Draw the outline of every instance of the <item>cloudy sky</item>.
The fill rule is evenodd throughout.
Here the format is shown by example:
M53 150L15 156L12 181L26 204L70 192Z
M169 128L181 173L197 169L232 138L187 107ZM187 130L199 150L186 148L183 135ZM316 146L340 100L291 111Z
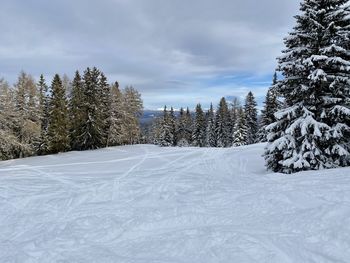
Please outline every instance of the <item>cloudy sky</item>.
M276 66L276 59L283 47L283 39L293 26L294 21L293 16L298 13L299 1L295 0L133 0L101 0L95 1L73 0L2 0L0 11L0 76L13 83L21 69L36 76L43 73L49 81L54 73L66 74L71 77L76 69L82 70L88 66L96 66L106 73L110 82L119 81L122 86L133 84L142 94L145 108L150 109L160 108L165 104L177 107L188 105L192 107L200 101L205 107L212 101L216 104L221 96L236 96L243 97L249 90L253 91L261 103Z

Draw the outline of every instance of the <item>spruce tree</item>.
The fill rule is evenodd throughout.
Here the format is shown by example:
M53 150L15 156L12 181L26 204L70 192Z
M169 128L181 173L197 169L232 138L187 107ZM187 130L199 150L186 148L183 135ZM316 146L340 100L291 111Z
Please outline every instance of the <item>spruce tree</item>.
M326 0L320 1L304 0L300 8L301 14L296 17L296 25L289 37L285 39L286 48L279 60L279 69L282 73L284 78L278 83L278 91L285 99L285 107L275 114L277 121L267 127L269 133L267 137L269 142L266 149L265 156L267 167L276 172L290 173L305 170L314 170L326 168L332 168L349 165L349 128L350 109L349 105L350 69L350 46L349 42L350 24L349 6L347 0Z
M200 147L204 147L205 145L206 132L205 117L204 113L202 109L201 104L197 104L195 114L195 118L192 135L192 145L195 146Z
M232 143L231 128L231 118L226 100L224 96L220 101L216 114L215 121L215 129L217 141L217 147L230 147Z
M213 106L211 103L207 116L206 135L206 146L209 147L216 147L216 141L215 122L215 116Z
M257 108L257 104L255 100L254 96L252 92L249 92L246 98L244 110L246 120L247 134L247 144L252 144L256 142L257 140L258 129Z
M52 153L66 152L69 148L69 124L68 105L66 97L66 93L59 75L57 73L54 77L51 85L52 95L50 102L50 113L48 130L49 146L49 151Z
M233 137L233 146L235 147L240 146L247 145L247 141L248 133L247 134L248 128L247 128L245 112L241 107L237 109L236 116L236 120L234 128Z
M100 71L94 67L93 69L87 68L84 73L83 82L84 80L83 93L84 101L83 108L85 113L84 118L81 135L80 135L82 143L81 148L83 150L95 149L102 148L105 144L105 138L104 129L105 125L101 108L102 104L99 83Z
M48 137L47 133L48 133L49 118L50 110L49 112L50 103L49 90L44 78L45 77L41 74L37 85L39 90L39 113L41 125L41 129L40 138L36 147L37 154L42 155L47 154L49 151L49 144Z
M184 146L188 146L188 142L187 142L185 134L186 134L185 113L184 109L181 106L179 113L179 115L177 119L177 123L176 128L177 126L176 133L176 145L179 146L183 147Z
M230 111L231 119L231 134L232 138L234 138L234 134L236 130L234 129L237 127L237 123L239 118L239 114L242 109L240 100L238 99L240 98L235 97L233 100L231 108L231 113Z
M261 113L260 127L259 129L258 138L259 142L266 142L267 140L267 134L266 127L276 121L274 114L278 111L279 107L279 103L277 97L276 89L277 79L277 74L276 72L274 73L272 86L268 89L266 96L264 104L264 107Z
M65 91L67 100L69 100L72 93L72 83L69 77L65 74L63 74L62 78L61 76L62 85Z
M176 118L173 107L171 107L169 118L171 119L169 119L170 125L170 131L172 135L172 146L176 146L177 138L177 131L176 122Z
M161 139L162 125L163 117L156 117L153 121L151 127L150 142L156 145L161 145Z
M159 145L165 147L173 146L174 138L171 129L171 124L169 112L167 111L167 107L165 105L162 119L160 123L159 141Z
M235 97L233 100L231 110L231 118L232 132L233 134L233 129L235 125L238 118L238 113L241 108L241 104L239 98Z
M71 98L69 102L70 129L70 139L71 149L76 150L81 150L83 145L82 136L83 131L82 131L84 124L86 120L84 105L84 99L83 82L80 75L79 71L76 71L72 84Z
M188 107L187 107L185 115L185 137L184 137L188 144L189 145L193 144L192 143L193 124L192 116L190 111Z
M107 81L107 79L103 72L100 72L100 74L98 82L98 86L97 95L100 99L100 105L99 109L101 113L102 125L103 146L107 145L108 136L108 132L110 125L110 120L111 102L111 98L110 87Z

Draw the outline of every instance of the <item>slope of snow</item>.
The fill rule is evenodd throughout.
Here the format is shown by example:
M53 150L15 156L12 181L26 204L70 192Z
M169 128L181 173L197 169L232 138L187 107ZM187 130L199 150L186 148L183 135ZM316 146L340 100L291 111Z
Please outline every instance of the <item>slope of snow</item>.
M123 263L184 262L197 263L266 262L270 263L335 262L350 262L350 169L342 169L301 173L293 175L269 174L265 171L261 155L264 145L260 144L246 147L226 149L164 148L147 145L120 147L79 153L75 152L57 155L0 162L0 262L114 262Z

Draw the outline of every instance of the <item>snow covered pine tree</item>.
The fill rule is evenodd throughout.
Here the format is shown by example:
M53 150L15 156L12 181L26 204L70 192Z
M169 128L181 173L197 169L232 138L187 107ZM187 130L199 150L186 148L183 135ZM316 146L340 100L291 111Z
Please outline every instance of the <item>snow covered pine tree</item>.
M198 147L203 147L205 146L206 130L205 116L201 106L201 104L197 104L196 109L196 113L195 117L193 130L192 137L192 145Z
M190 145L192 144L192 139L193 125L193 121L191 112L188 107L187 107L185 115L185 138L189 146Z
M174 142L174 135L172 132L170 116L169 111L168 113L167 108L165 105L163 113L163 117L160 122L160 129L158 142L160 146L169 147L169 146L173 146Z
M274 115L279 109L279 103L277 97L276 91L275 90L275 86L277 83L277 73L275 72L273 79L272 86L269 88L265 98L264 107L261 113L260 128L258 134L258 141L261 142L266 142L267 140L267 134L266 127L276 121L276 119Z
M215 116L213 106L211 103L210 108L207 114L208 115L207 119L206 136L206 146L209 147L216 147L216 142L215 123Z
M220 101L216 114L215 121L215 127L217 142L217 147L230 147L232 146L231 125L231 118L227 103L225 98L223 97Z
M252 92L249 92L246 97L245 106L244 108L245 112L246 123L247 135L246 140L247 138L247 144L254 144L257 140L258 126L257 107L256 109L257 105L255 98Z
M267 137L268 143L265 154L266 163L268 168L276 172L291 173L306 170L313 170L339 167L349 165L349 126L350 110L349 106L350 70L350 23L349 0L305 0L301 5L301 15L296 16L297 24L290 36L285 39L286 49L283 56L279 57L279 69L285 78L278 83L278 91L285 99L286 107L276 113L277 121L267 127L269 133Z
M173 138L172 141L173 145L171 146L176 146L177 138L177 133L176 118L175 113L173 107L172 106L170 112L169 117L170 118L169 121L170 126L171 134L173 134Z
M245 112L241 107L235 110L237 111L236 115L236 118L235 125L233 129L233 146L235 147L247 145L247 128Z

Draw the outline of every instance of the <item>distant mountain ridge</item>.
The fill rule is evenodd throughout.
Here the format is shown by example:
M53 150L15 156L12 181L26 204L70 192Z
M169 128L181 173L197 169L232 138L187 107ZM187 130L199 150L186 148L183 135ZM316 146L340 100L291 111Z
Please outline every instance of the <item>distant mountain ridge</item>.
M163 112L162 110L144 110L142 115L140 119L141 126L142 125L147 124L152 122L152 121L158 117L162 116Z

